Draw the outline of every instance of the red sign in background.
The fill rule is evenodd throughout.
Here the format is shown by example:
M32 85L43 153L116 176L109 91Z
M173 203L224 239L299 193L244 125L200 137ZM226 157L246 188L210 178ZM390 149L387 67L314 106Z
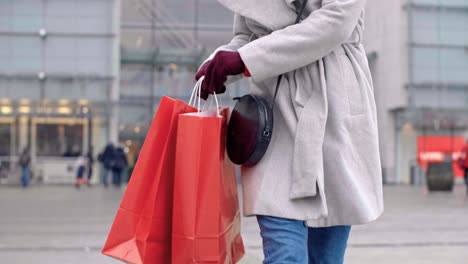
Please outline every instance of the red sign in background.
M448 158L448 159L452 158L454 171L456 177L463 177L463 172L456 163L461 154L461 151L465 143L464 137L438 136L419 136L417 144L418 158L418 164L426 170L429 162L441 162Z

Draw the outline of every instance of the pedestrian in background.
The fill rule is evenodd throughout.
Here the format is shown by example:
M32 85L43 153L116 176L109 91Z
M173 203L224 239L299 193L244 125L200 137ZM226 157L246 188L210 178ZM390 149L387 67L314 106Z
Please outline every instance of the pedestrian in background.
M114 157L113 168L113 176L114 182L113 182L116 187L120 187L122 182L122 175L123 171L127 168L128 164L128 161L125 153L123 147L119 145L115 150Z
M86 157L83 155L79 155L79 156L76 161L75 166L76 173L75 186L77 189L80 188L81 184L85 183L85 181L84 177L87 165L87 157Z
M234 13L234 36L230 43L218 48L198 70L196 80L204 76L200 94L204 98L213 93L219 94L225 92L227 81L233 81L243 77L251 77L250 93L268 99L271 105L278 86L274 112L274 127L268 149L260 162L253 166L241 166L244 216L256 216L260 227L266 264L293 263L297 264L316 263L339 264L343 262L351 225L365 224L376 220L384 211L383 192L376 109L373 84L366 54L363 44L365 0L217 0ZM304 9L299 24L294 24L300 11Z
M464 170L464 180L467 187L468 189L468 139L467 137L465 144L466 145L462 148L460 157L459 162L460 167Z
M29 184L30 180L30 163L31 159L30 154L29 147L25 147L23 151L20 156L19 163L22 173L21 182L22 186L26 188Z
M133 169L134 170L137 163L140 152L140 151L139 149L135 155L133 165L129 167L128 174L127 184L129 182L133 173Z
M87 154L87 184L90 188L91 186L91 181L93 172L94 160L93 152L93 148L91 145Z
M99 160L102 164L103 169L102 178L102 182L105 187L108 187L108 179L109 175L113 173L112 171L114 160L114 147L112 143L108 143L110 144L107 144L104 150L100 156L99 155Z

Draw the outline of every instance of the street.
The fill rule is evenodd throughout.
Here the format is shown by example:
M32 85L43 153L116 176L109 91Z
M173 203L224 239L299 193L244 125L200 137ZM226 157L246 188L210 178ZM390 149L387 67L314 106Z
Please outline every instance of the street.
M105 189L98 186L77 190L70 186L33 186L29 189L1 186L0 191L0 263L30 264L119 263L111 258L101 255L100 251L102 247L123 193L123 189ZM385 213L379 220L369 225L353 227L345 264L438 263L457 264L468 263L468 200L464 186L457 185L453 193L428 193L424 187L392 186L385 186ZM262 261L262 246L255 218L243 218L242 227L243 236L248 255L240 262L244 264L256 264Z

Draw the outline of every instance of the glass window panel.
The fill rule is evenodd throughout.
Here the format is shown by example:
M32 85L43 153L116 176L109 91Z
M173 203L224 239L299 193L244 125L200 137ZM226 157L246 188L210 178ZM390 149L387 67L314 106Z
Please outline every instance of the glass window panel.
M15 15L13 18L12 26L12 30L14 31L27 32L38 32L43 26L42 16L30 15Z
M56 81L47 81L45 87L45 93L46 97L52 100L58 100L63 98L67 98L71 100L77 100L87 98L94 102L99 102L106 101L108 97L108 87L111 85L105 81L85 81L87 82L75 81L71 82L71 81L64 82Z
M46 72L49 74L62 74L73 75L76 71L76 65L74 57L48 57L46 61Z
M119 117L121 122L125 124L135 124L140 122L144 124L146 124L152 117L149 112L149 107L147 106L143 106L127 105L123 106L122 104L121 108L120 115Z
M0 123L0 156L9 156L11 153L11 124L4 124Z
M79 156L83 150L83 125L77 124L78 125L55 124L37 124L36 130L37 136L37 156L61 156L68 157Z
M122 94L127 95L148 96L150 95L151 79L151 74L150 67L142 65L135 66L133 65L122 66L120 80L121 86L121 90ZM156 73L155 78L156 80Z
M77 61L77 71L79 74L94 75L110 75L110 65L109 67L110 60L90 58L79 58Z
M467 71L461 68L447 68L442 70L441 75L441 80L446 83L468 83L468 76L466 73Z
M1 57L6 56L10 56L11 52L11 37L7 36L1 36L0 34L0 55Z
M101 38L82 38L76 40L77 52L76 54L78 58L88 57L86 58L105 58L110 56L111 48L111 43L109 39Z
M442 0L412 0L413 3L422 4L427 4L441 6L439 5L446 6L467 6L468 4L466 1L467 0L443 0L443 2L440 1Z
M463 48L455 49L457 48L449 49L425 48L413 48L413 70L415 79L414 82L426 82L431 81L435 82L458 83L464 83L468 82L468 58L468 53L465 52Z
M195 13L194 10L194 5L195 1L177 0L165 0L157 2L157 7L153 9L159 17L170 24L175 22L179 24L192 23L194 22Z
M467 4L466 0L443 0L442 3L443 1L443 6L466 6L464 7L468 6L468 2ZM440 0L436 2L439 4L442 4L439 2L441 2Z
M433 5L438 3L438 0L411 0L414 2L412 3L423 4L431 4Z
M76 2L78 2L79 1L71 0L50 0L46 2L46 12L48 16L65 17L74 17L76 13Z
M80 95L82 93L82 89L77 88L73 82L69 81L63 81L65 82L58 81L53 80L55 81L50 80L52 81L47 81L45 88L45 93L46 97L52 100L58 100L64 98L66 98L72 100L82 98Z
M25 98L38 99L40 96L40 85L39 81L19 80L12 80L14 81L10 81L7 89L9 94L10 98L15 99Z
M4 0L0 1L0 16L10 16L12 14L13 10L12 5L13 7L13 1L15 0Z
M429 29L437 29L438 24L436 19L437 17L437 12L431 11L422 10L416 9L411 10L412 18L411 22L414 29L422 29L420 28Z
M439 37L437 33L439 33L437 31L430 29L416 29L418 30L413 31L413 41L419 43L438 43L439 41Z
M445 44L454 45L464 45L468 46L468 30L462 31L444 30L440 32L440 35L441 43Z
M109 93L111 85L111 81L101 81L97 82L89 82L82 86L81 90L82 92L79 99L84 98L89 98L93 101L98 102L103 102L107 101L109 97Z
M419 48L413 48L413 64L418 65L426 66L427 67L429 66L434 67L438 65L439 56L438 55L436 51L438 50L434 49L428 48L423 48L417 47Z
M125 12L122 12L121 17L123 23L128 22L133 22L142 23L147 22L149 21L147 17L143 15L142 15L141 11L138 10L138 7L137 2L131 1L122 1L122 10L125 10Z
M431 67L415 66L417 67L413 67L413 72L414 82L417 83L438 82L440 81L440 75L436 67Z
M15 57L15 58L11 60L12 71L15 73L19 73L36 74L41 71L42 71L42 61L40 57Z
M42 9L43 11L42 5L43 1L20 0L19 0L14 0L13 2L12 0L14 13L16 15L38 16L38 17L42 16Z
M86 16L89 17L103 17L108 18L111 13L112 15L113 5L113 1L91 0L82 0L80 1L76 1L76 14L80 17ZM89 8L91 6L94 8Z
M446 11L440 13L440 26L441 30L462 30L468 28L468 16L465 12L453 11Z
M129 51L132 51L137 50L138 52L147 51L152 51L156 48L155 47L152 43L152 37L150 31L146 30L124 30L122 33L123 37L121 39L121 46Z
M437 89L425 88L414 88L410 90L413 95L412 98L414 98L414 106L419 107L429 106L433 107L436 106L440 106L440 94Z
M461 12L457 10L447 10L439 11L435 10L413 10L412 13L414 16L412 20L412 24L413 40L417 42L430 43L438 43L460 45L464 45L468 44L468 16L465 12Z
M9 57L1 56L0 54L0 73L4 73L3 74L7 73L7 74L11 72L11 61ZM1 86L0 89L2 88Z
M107 33L111 32L111 20L106 18L107 17L100 17L98 18L80 18L80 24L79 22L76 26L75 32L85 33Z
M42 62L41 55L42 45L39 38L27 37L11 37L11 54L12 58L11 61L12 71L22 73L27 73L32 72L36 73L41 70Z
M442 68L462 68L468 71L468 52L466 52L462 49L442 49L440 50L441 62Z
M3 31L11 31L13 26L13 21L12 17L8 14L4 15L0 14L0 30ZM0 5L0 9L1 11L1 7Z
M444 82L453 83L468 83L468 53L461 49L448 49L444 50L441 50L441 67L440 65L442 79Z
M46 19L46 27L48 31L53 32L68 32L66 33L76 32L76 29L78 22L73 16L59 16L61 17L53 16L47 16Z
M9 97L8 94L9 81L8 81L4 79L0 79L0 98ZM1 67L1 63L0 66ZM1 72L1 68L0 69Z
M231 11L224 7L216 1L206 0L200 0L199 11L199 23L201 26L206 25L212 25L227 26L232 27L233 19L234 15ZM211 14L209 15L202 15L204 14Z
M49 38L48 38L46 43L45 44L46 51L46 55L48 58L52 57L57 58L55 57L62 58L64 57L69 58L74 57L76 52L75 45L76 47L76 42L75 38L69 37L57 37L53 36Z
M12 55L15 57L39 57L41 56L42 44L40 39L35 37L13 37L11 38L12 44L11 42L12 48Z
M233 36L233 34L231 30L227 30L229 31L220 32L212 31L200 31L199 34L199 39L201 43L211 51L213 51L218 47L227 43Z

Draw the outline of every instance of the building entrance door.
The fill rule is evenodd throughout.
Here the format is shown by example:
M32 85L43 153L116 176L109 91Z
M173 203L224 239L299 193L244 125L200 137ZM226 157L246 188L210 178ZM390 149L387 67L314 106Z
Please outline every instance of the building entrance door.
M16 158L14 155L14 133L13 128L14 130L14 124L13 120L0 120L0 184L5 184L10 182L15 170L16 166Z

